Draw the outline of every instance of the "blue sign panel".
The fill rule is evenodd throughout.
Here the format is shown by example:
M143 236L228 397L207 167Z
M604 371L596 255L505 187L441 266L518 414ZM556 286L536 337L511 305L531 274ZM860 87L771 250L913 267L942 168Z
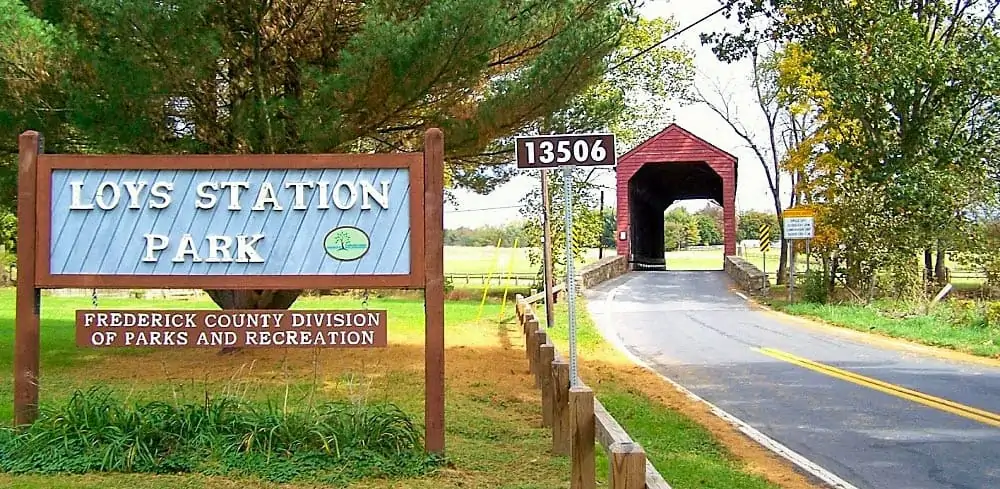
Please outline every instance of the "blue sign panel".
M409 169L401 168L341 169L109 170L56 168L51 171L50 274L123 275L405 275L411 273L410 194Z

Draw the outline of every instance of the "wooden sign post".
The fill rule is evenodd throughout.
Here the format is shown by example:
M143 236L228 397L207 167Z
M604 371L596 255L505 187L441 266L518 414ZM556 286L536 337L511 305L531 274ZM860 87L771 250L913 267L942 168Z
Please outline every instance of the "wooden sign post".
M31 424L38 415L40 289L51 288L124 288L275 289L396 288L425 290L425 441L428 452L444 452L443 133L436 128L426 132L423 153L273 155L42 155L39 133L30 130L19 137L17 310L15 338L14 407L16 425ZM381 347L387 345L387 311L104 311L77 313L77 344L82 347Z

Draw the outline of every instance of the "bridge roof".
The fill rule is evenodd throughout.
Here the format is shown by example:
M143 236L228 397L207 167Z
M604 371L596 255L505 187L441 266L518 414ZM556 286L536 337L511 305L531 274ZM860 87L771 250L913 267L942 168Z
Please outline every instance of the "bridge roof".
M710 164L730 162L734 165L739 161L735 156L713 145L674 123L629 151L618 159L618 164L637 169L645 163L663 163L704 161Z

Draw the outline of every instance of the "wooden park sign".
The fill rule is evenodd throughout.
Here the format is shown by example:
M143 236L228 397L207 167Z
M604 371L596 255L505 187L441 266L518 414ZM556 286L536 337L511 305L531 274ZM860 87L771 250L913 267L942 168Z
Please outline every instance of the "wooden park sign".
M33 423L38 411L40 290L49 288L337 289L348 288L404 288L425 290L425 441L428 452L444 451L443 134L432 128L425 135L423 153L271 155L43 155L40 134L30 130L19 137L17 293L14 394L15 425ZM84 347L386 347L387 311L177 310L77 311L77 345Z

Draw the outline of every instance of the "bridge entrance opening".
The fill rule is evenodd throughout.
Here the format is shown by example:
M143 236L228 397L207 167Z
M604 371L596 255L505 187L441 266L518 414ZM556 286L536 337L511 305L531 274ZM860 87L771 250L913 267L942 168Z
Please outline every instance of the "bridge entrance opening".
M723 186L722 179L705 162L690 162L666 165L658 164L647 164L641 167L629 181L629 227L632 235L630 260L635 270L666 270L665 254L667 250L666 239L665 211L678 201L693 199L708 199L718 204L722 200ZM691 243L686 240L681 244L684 249L701 243Z
M618 214L618 254L628 257L632 270L666 270L664 212L675 202L693 199L706 199L722 207L724 243L723 252L727 255L735 255L736 230L735 226L736 158L674 124L619 158L617 170Z

